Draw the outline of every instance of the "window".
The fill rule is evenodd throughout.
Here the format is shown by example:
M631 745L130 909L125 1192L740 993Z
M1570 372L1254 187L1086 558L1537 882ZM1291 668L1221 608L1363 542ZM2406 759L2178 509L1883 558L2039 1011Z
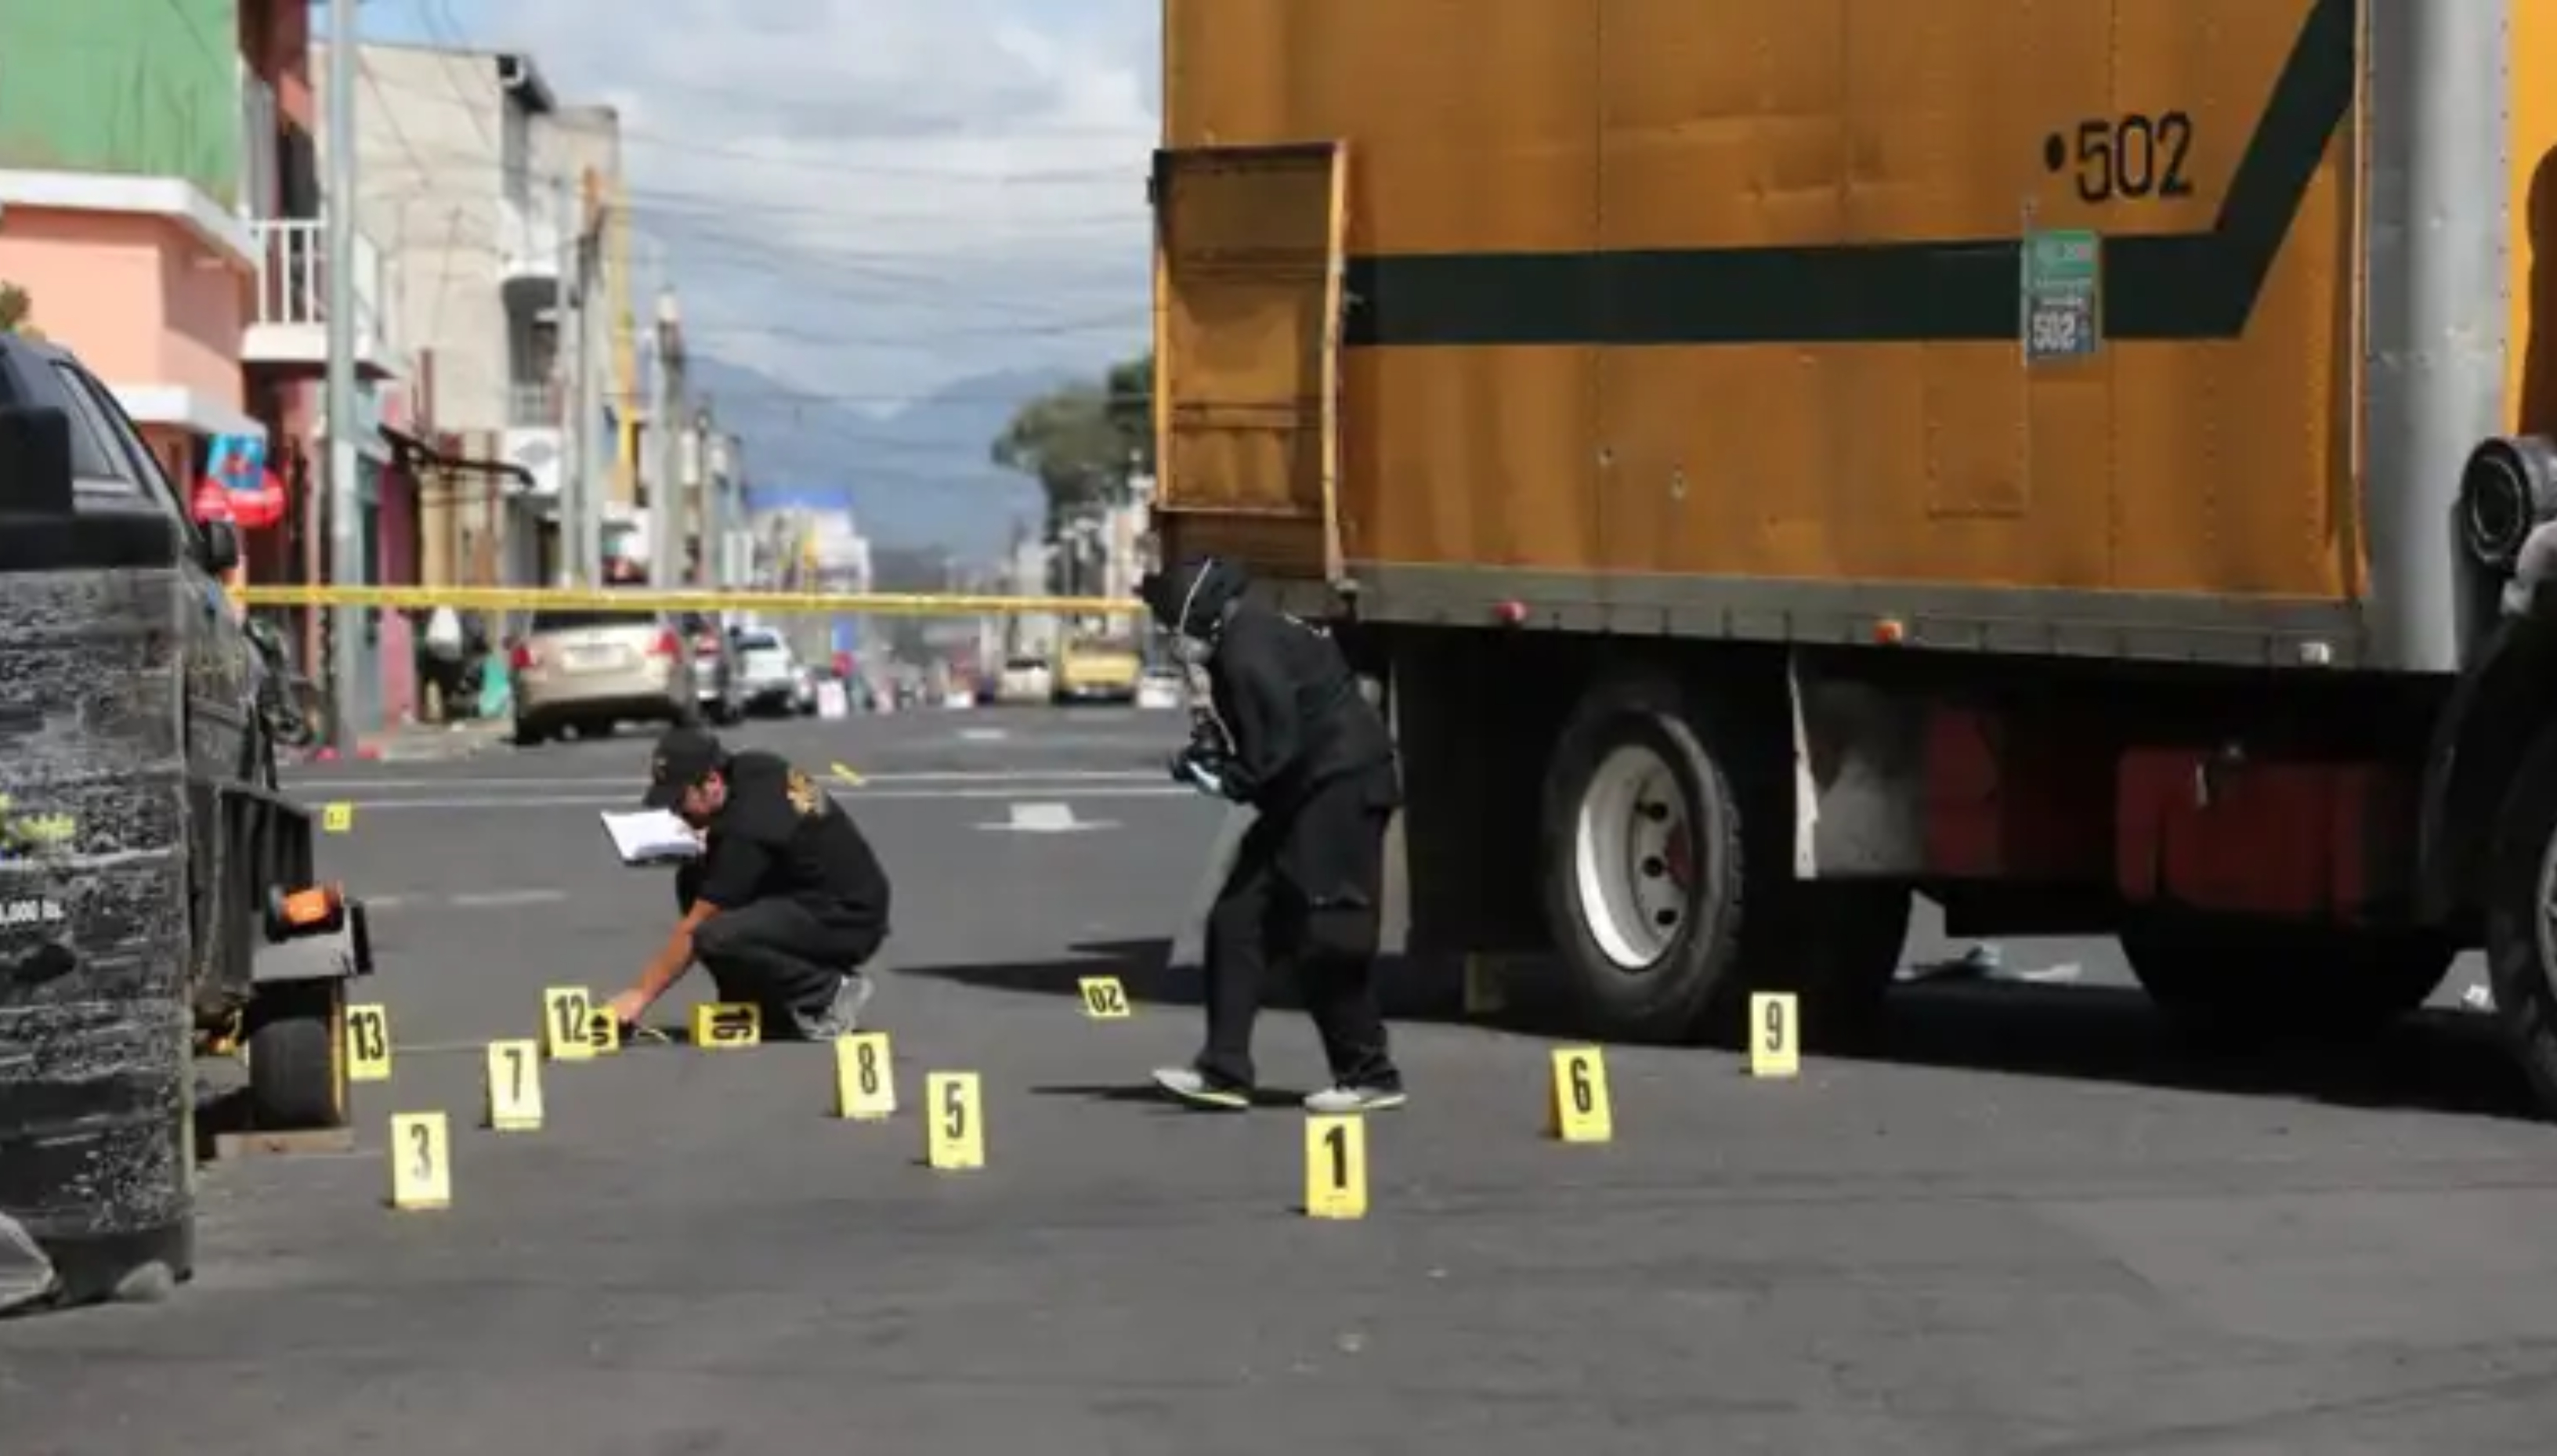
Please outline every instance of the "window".
M72 472L77 486L92 493L131 496L141 494L134 466L115 442L114 432L100 413L95 399L81 386L75 372L58 361L54 366L59 377L71 421L69 430Z
M199 535L182 489L177 485L158 457L142 439L120 407L104 387L76 368L59 365L68 391L86 400L97 412L109 435L132 464L132 475L168 510L184 523L191 539Z

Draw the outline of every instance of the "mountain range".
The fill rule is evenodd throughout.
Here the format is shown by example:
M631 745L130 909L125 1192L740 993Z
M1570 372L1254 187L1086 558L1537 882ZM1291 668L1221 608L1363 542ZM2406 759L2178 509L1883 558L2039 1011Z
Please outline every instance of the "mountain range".
M991 463L990 445L1021 403L1075 377L1066 371L1009 370L959 379L892 411L878 412L823 397L822 391L792 385L747 366L696 354L690 365L690 386L711 401L724 427L740 438L749 492L758 484L804 496L841 488L874 548L989 561L1007 551L1018 524L1035 525L1042 513L1037 483Z

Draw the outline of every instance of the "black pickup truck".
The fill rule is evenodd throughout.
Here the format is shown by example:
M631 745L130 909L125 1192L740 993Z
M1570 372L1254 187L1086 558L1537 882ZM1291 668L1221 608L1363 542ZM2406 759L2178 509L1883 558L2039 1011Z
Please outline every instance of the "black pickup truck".
M342 1126L347 1115L344 1015L348 978L370 971L361 906L333 887L314 884L313 817L277 791L274 720L259 700L272 664L244 628L221 578L237 564L241 543L229 523L199 524L111 393L64 349L0 334L0 1306L100 1298L152 1268L182 1279L192 1270L196 1054L211 1043L246 1049L251 1118L266 1128Z

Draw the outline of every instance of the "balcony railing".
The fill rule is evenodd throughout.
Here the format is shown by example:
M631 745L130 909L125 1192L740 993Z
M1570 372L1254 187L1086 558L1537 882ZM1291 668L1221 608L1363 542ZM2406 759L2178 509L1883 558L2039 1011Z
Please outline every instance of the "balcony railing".
M263 219L250 222L259 244L254 308L249 321L252 328L252 356L276 362L325 362L330 296L327 223L320 219ZM387 271L378 246L359 231L354 238L353 319L358 363L388 369L396 343L388 327Z

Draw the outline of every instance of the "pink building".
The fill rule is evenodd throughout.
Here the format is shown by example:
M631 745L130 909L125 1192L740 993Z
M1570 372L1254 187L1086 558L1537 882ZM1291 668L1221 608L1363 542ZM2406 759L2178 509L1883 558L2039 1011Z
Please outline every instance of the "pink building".
M325 418L329 284L306 0L80 0L19 36L14 19L0 16L0 52L9 58L10 85L0 89L0 278L31 296L33 328L78 354L113 390L192 504L217 436L256 437L285 505L276 520L241 519L249 579L285 583L326 580ZM355 287L358 377L367 396L357 430L370 581L381 581L415 531L415 489L397 476L374 422L399 408L394 354L383 335L385 284L378 250L359 238ZM346 706L365 727L395 716L411 688L405 629L379 624L357 648L376 659L377 701ZM166 43L180 19L187 34L235 36L231 54ZM316 621L297 613L307 665L319 661Z

